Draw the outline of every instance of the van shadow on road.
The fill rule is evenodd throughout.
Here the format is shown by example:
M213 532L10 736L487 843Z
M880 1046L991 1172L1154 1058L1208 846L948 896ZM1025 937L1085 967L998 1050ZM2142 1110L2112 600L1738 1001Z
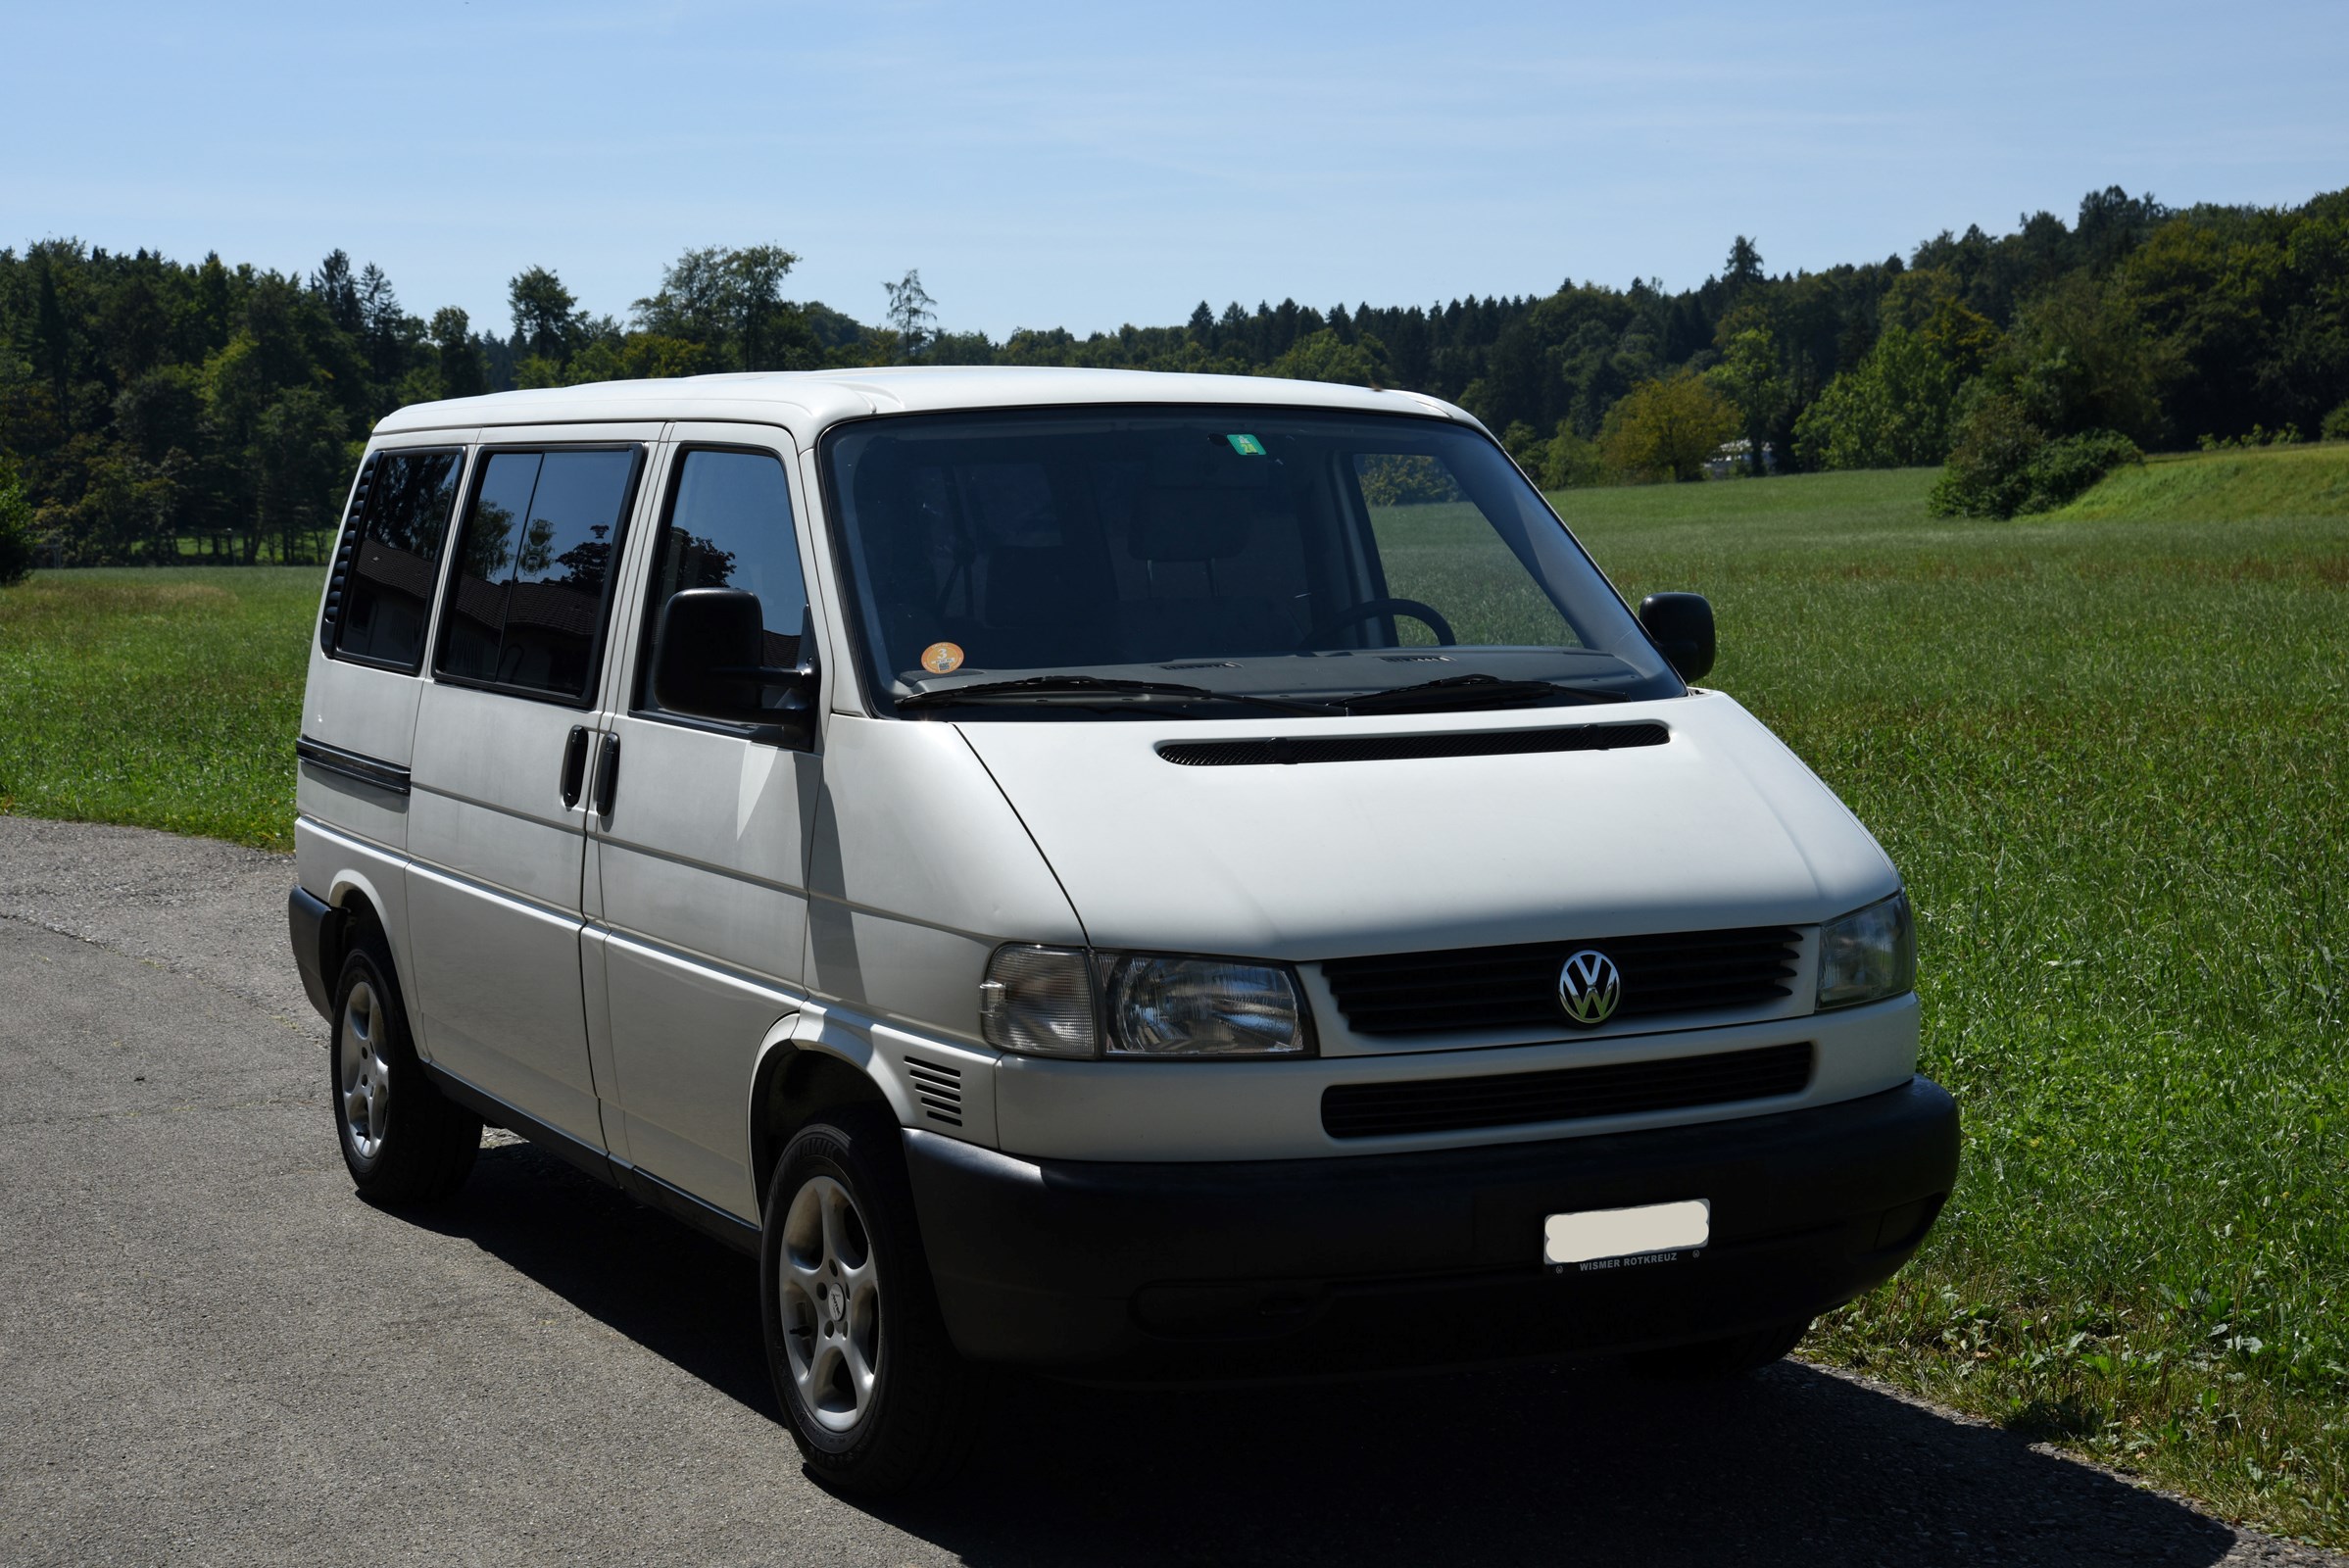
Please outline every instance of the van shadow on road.
M1713 1564L2217 1562L2237 1543L2231 1531L2184 1507L1978 1427L1792 1363L1727 1388L1658 1388L1595 1364L1272 1389L1132 1393L1007 1379L965 1477L935 1495L865 1511L976 1564L1151 1562L1614 1561ZM463 1199L425 1223L469 1242L728 1396L778 1421L756 1321L756 1266L522 1144L486 1149Z

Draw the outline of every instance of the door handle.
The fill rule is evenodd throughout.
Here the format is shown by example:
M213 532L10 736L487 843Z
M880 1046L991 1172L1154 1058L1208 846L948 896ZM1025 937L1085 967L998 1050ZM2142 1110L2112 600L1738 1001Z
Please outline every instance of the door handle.
M561 797L566 809L576 807L582 792L588 747L589 733L584 725L573 725L569 731L564 750L560 780Z
M615 733L606 732L598 762L594 793L595 809L600 816L609 818L612 811L619 767L620 740Z

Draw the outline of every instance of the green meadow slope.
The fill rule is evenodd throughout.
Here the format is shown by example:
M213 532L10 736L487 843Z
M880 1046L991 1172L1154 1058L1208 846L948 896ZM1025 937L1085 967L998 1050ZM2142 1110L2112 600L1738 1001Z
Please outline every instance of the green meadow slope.
M2337 443L2157 457L2142 466L2120 469L2067 508L2060 515L2079 518L2227 522L2258 517L2349 517L2349 443Z

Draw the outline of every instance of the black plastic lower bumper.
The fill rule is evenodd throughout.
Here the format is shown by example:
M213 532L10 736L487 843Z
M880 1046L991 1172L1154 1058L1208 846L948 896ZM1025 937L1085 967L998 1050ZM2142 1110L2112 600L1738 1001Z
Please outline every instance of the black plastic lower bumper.
M1957 1107L1941 1088L1918 1077L1892 1091L1819 1108L1663 1130L1408 1154L1203 1164L1028 1161L912 1129L905 1133L908 1163L931 1269L953 1337L967 1356L1107 1377L1263 1377L1618 1350L1705 1340L1816 1315L1884 1280L1913 1254L1955 1182L1959 1140ZM1711 1245L1662 1261L1554 1270L1540 1260L1545 1215L1697 1198L1711 1200Z
M321 1016L331 1018L333 978L325 971L329 946L338 936L337 926L343 914L297 884L289 892L288 906L289 935L293 954L310 1001Z

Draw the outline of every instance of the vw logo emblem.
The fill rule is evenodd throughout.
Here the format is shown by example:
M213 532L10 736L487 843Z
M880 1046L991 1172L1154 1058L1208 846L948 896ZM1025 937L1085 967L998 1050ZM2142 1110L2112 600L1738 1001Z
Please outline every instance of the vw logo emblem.
M1585 1027L1603 1024L1617 1008L1621 995L1621 978L1614 962L1596 950L1581 950L1568 956L1559 974L1558 987L1559 1003L1570 1020Z

